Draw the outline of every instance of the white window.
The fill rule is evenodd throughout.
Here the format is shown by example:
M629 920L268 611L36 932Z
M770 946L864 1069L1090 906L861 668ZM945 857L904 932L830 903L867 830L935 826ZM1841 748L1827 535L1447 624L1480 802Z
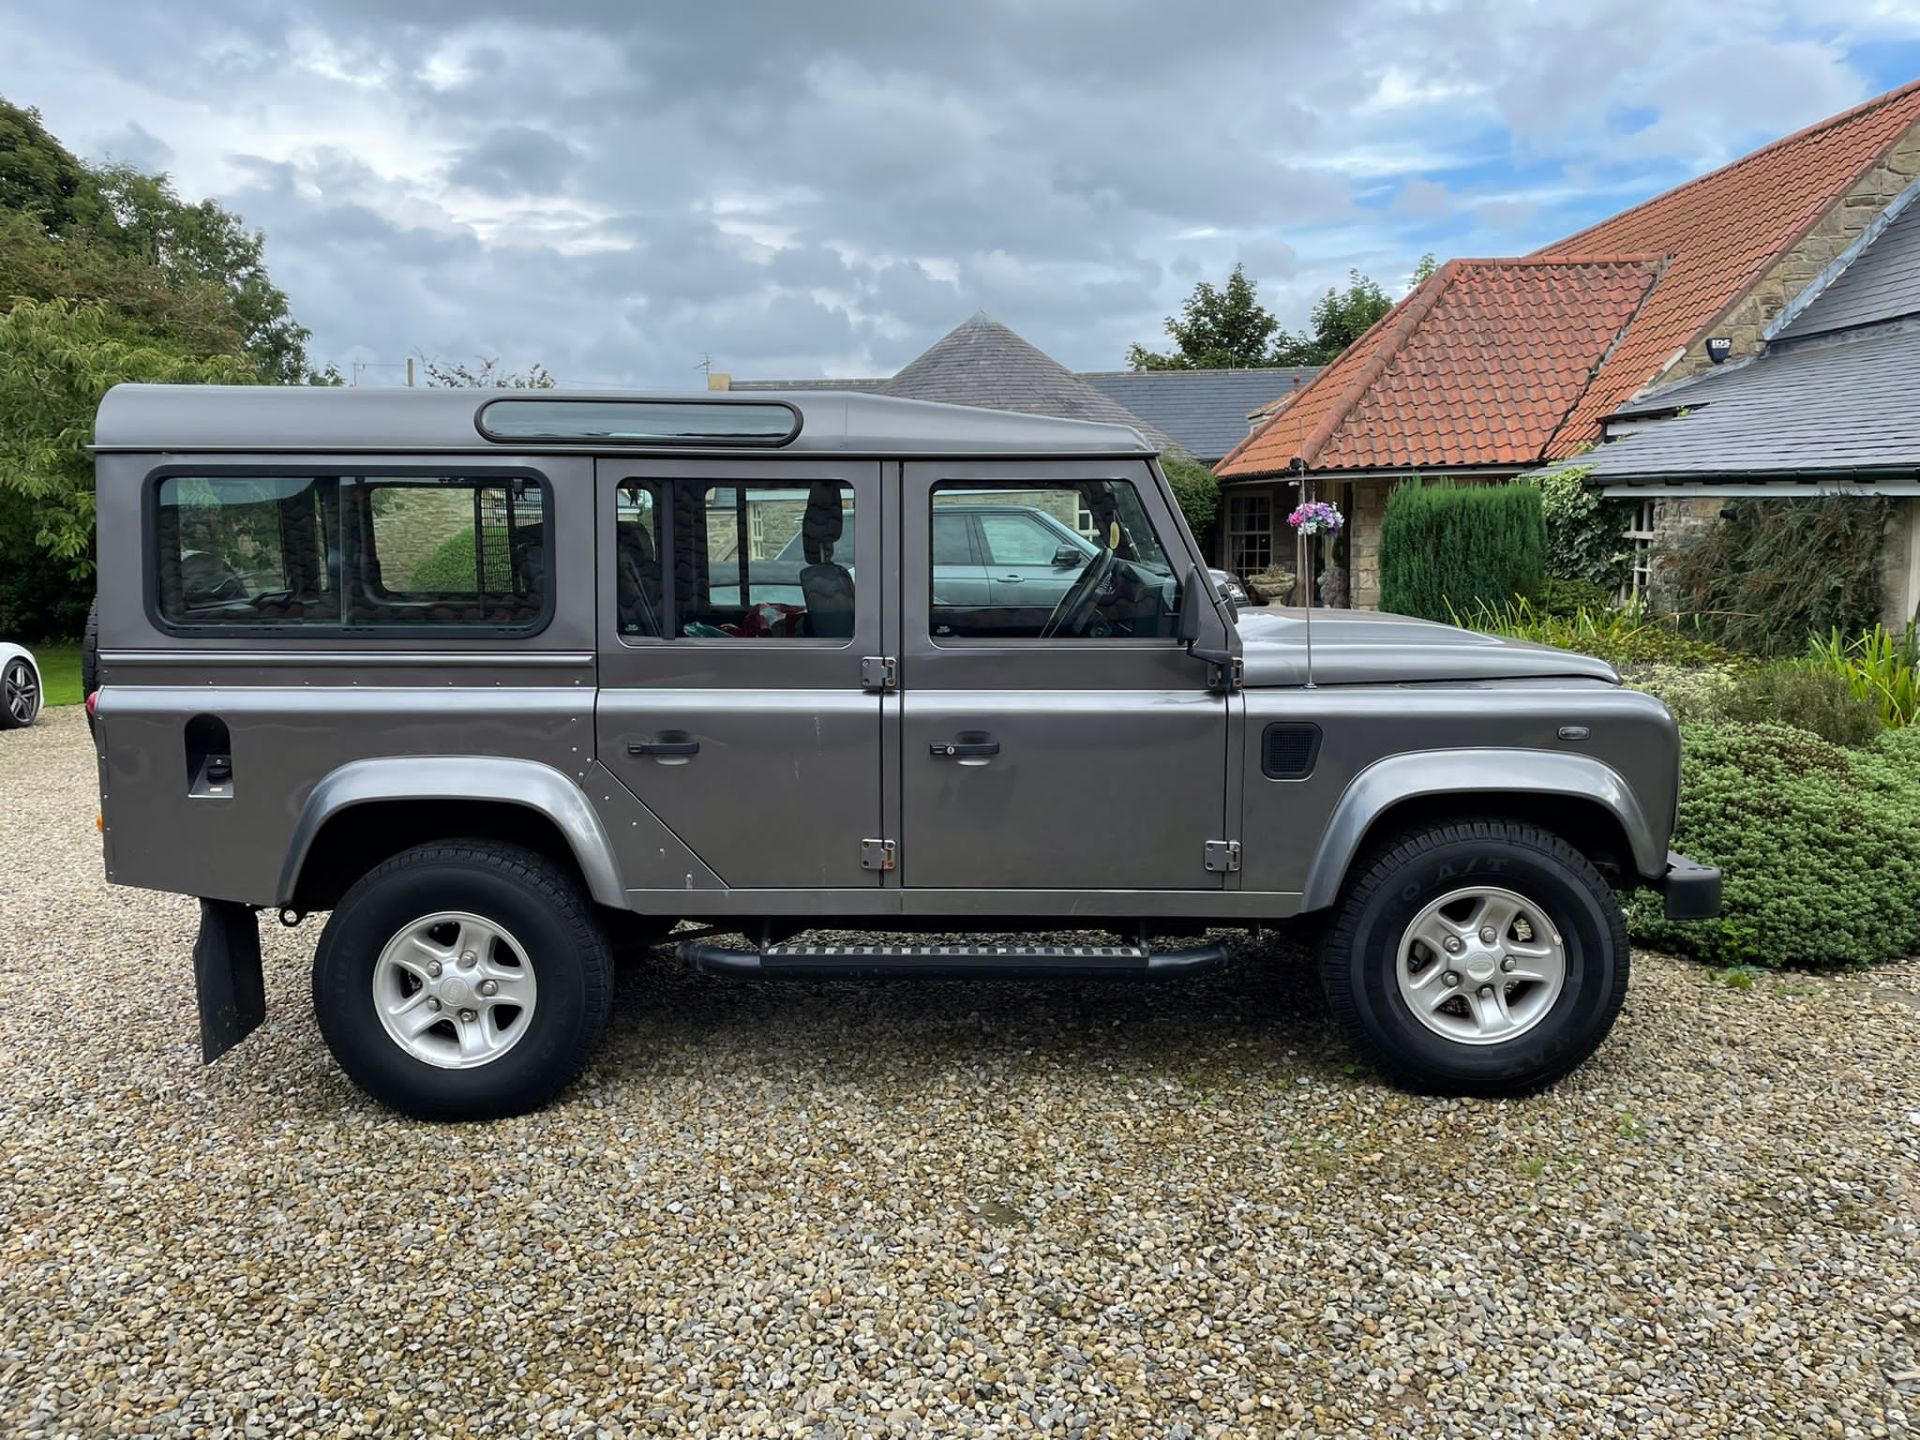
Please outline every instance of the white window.
M1269 570L1273 562L1272 503L1270 495L1231 495L1228 500L1227 524L1228 542L1228 568L1234 574L1244 576Z
M1631 567L1624 598L1630 601L1644 599L1648 593L1652 571L1655 539L1655 509L1657 502L1650 499L1638 500L1633 525L1623 533L1629 543L1631 556Z

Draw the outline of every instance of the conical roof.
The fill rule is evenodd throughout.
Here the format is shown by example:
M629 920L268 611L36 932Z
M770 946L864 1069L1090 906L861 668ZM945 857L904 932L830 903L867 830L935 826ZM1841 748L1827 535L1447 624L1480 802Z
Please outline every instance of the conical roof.
M979 311L924 352L880 388L888 395L1046 416L1130 425L1156 449L1177 449L1175 442L986 313Z

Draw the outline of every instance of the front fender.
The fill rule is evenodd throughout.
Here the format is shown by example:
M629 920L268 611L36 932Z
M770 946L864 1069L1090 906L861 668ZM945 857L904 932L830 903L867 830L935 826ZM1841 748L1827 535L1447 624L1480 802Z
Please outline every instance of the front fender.
M1645 877L1666 873L1666 836L1656 833L1632 789L1615 769L1594 757L1539 750L1486 748L1402 753L1379 760L1356 776L1338 800L1309 871L1302 902L1303 911L1332 906L1347 872L1372 823L1400 802L1443 794L1510 795L1561 797L1599 803L1618 820L1633 852L1636 868Z
M561 771L538 761L486 756L382 757L353 762L331 771L316 784L303 804L280 875L277 904L290 904L311 846L328 819L351 807L371 802L401 800L451 800L507 803L536 811L555 824L565 839L595 902L624 908L625 897L613 848L597 815L579 787Z

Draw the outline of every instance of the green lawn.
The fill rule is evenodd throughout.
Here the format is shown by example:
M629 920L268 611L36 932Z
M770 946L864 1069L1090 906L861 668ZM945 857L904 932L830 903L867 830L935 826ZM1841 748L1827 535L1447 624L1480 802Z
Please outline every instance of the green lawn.
M81 703L83 699L81 684L80 647L76 644L38 644L29 646L41 670L44 693L44 705L48 707Z

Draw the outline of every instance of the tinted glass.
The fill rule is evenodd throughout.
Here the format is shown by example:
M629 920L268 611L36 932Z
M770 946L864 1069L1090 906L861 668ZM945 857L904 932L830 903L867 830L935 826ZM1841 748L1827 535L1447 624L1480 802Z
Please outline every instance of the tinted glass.
M930 621L933 638L986 638L1060 641L1170 639L1177 635L1179 586L1134 484L1120 481L1012 484L987 489L957 484L936 485L933 496L935 563L931 568ZM988 566L976 584L950 567L943 572L939 555L941 523L977 522L989 550ZM1055 556L1065 548L1080 552L1074 565L1055 564Z
M616 504L616 598L619 633L634 639L675 637L698 640L846 640L852 636L855 604L853 491L843 481L798 485L759 481L716 484L676 481L621 486Z
M478 426L488 438L545 441L592 441L777 445L791 440L799 431L798 412L779 404L607 400L575 401L515 397L490 401L479 411Z
M173 624L234 626L474 627L527 629L545 615L550 557L545 486L528 479L213 476L165 478L158 484L155 533L156 598L160 617Z
M971 542L970 521L965 515L936 513L933 518L932 533L933 560L935 565L966 565L975 563Z

